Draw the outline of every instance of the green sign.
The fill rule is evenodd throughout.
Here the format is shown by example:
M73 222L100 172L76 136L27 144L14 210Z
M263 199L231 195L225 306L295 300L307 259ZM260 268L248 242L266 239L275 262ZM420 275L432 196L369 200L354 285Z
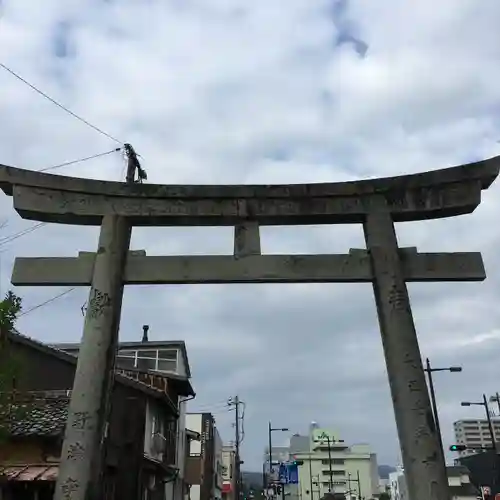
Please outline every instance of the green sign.
M338 438L332 431L325 429L314 429L312 439L313 437L313 441L321 441L328 442L326 441L334 442L338 440Z

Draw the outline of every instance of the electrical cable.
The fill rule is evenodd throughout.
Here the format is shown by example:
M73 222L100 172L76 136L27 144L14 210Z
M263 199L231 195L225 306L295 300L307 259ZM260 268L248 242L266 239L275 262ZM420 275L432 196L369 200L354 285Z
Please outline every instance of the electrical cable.
M48 224L45 222L40 222L30 227L13 234L0 239L0 247L8 243L28 234Z
M73 287L66 290L37 305L32 307L25 311L20 313L18 317L21 317L30 313L49 304L61 298L75 290L76 290L76 287Z
M122 148L113 148L115 149L101 153L100 153L87 157L76 160L74 160L56 165L37 170L39 172L44 172L60 168L74 164L86 161L107 155L112 153L117 152L122 150ZM46 225L46 222L41 222L30 227L13 234L0 239L0 247L6 244L30 233ZM8 221L6 221L0 225L0 229L4 228L7 224Z
M197 413L207 412L220 411L230 411L230 409L227 405L217 405L213 404L215 405L202 405L195 407Z
M69 161L67 162L52 166L37 170L37 172L44 172L57 169L78 163L86 161L107 155L112 153L121 151L123 149L121 148L115 148L109 151L101 153L96 154L91 156L76 160Z
M75 113L42 91L8 67L4 64L0 62L0 67L1 67L8 72L13 76L28 86L33 90L78 120L99 133L116 142L123 145L123 141L121 141L106 132Z

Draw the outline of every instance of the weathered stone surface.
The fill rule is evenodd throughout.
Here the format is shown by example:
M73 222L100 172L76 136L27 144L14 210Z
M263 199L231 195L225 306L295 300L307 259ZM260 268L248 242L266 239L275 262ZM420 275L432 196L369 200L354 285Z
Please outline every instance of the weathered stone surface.
M261 255L260 233L259 226L256 222L248 221L234 227L234 255L241 257L251 255Z
M230 256L151 256L130 252L125 270L124 283L129 285L164 284L264 283L338 283L371 282L373 278L367 250L356 250L348 254L330 255L249 255L244 257ZM402 249L401 256L405 280L410 282L471 281L481 281L486 278L481 253L417 253L415 249ZM16 286L67 286L90 285L95 253L82 252L78 258L16 258L11 282Z
M402 258L404 254L399 251L394 225L390 213L369 214L364 224L364 232L374 277L373 286L385 358L408 489L409 498L416 500L450 500L451 495L449 490L445 464L436 430L422 364L422 360L405 280Z
M93 264L89 277L92 284L87 305L83 335L78 358L61 455L61 460L54 497L55 500L86 500L92 498L99 498L102 460L104 456L102 447L105 425L109 419L110 401L109 396L112 388L114 359L118 344L118 337L123 291L123 272L130 240L131 229L126 219L109 215L103 221L98 244L99 252L90 257ZM71 485L71 494L68 496L68 486Z
M240 185L203 186L133 185L59 176L0 166L0 187L8 194L14 196L14 205L23 218L51 222L99 225L103 216L110 213L130 217L132 225L143 226L210 225L239 225L250 218L260 225L362 223L367 214L378 211L380 198L384 199L394 221L416 220L457 215L473 211L480 202L481 190L488 188L500 171L500 156L468 165L404 176L340 183L262 186Z

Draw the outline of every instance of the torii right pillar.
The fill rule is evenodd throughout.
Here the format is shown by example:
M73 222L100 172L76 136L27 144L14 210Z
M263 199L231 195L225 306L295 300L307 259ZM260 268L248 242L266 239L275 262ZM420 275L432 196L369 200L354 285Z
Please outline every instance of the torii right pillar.
M434 419L432 414L416 331L411 309L407 287L404 277L393 220L390 213L382 208L381 212L368 215L363 225L366 243L371 262L373 275L373 288L390 386L408 490L412 500L435 499L449 500L450 496L444 458L440 448Z

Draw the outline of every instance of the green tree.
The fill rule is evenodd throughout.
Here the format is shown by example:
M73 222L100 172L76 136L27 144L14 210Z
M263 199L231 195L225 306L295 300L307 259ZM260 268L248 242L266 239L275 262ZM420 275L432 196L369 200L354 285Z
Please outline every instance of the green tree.
M14 294L12 291L8 291L5 297L0 303L0 441L5 438L8 431L8 425L11 419L16 416L14 413L20 411L19 407L15 405L15 401L16 385L21 374L20 366L18 361L11 352L8 335L13 329L16 321L22 309L22 299Z

